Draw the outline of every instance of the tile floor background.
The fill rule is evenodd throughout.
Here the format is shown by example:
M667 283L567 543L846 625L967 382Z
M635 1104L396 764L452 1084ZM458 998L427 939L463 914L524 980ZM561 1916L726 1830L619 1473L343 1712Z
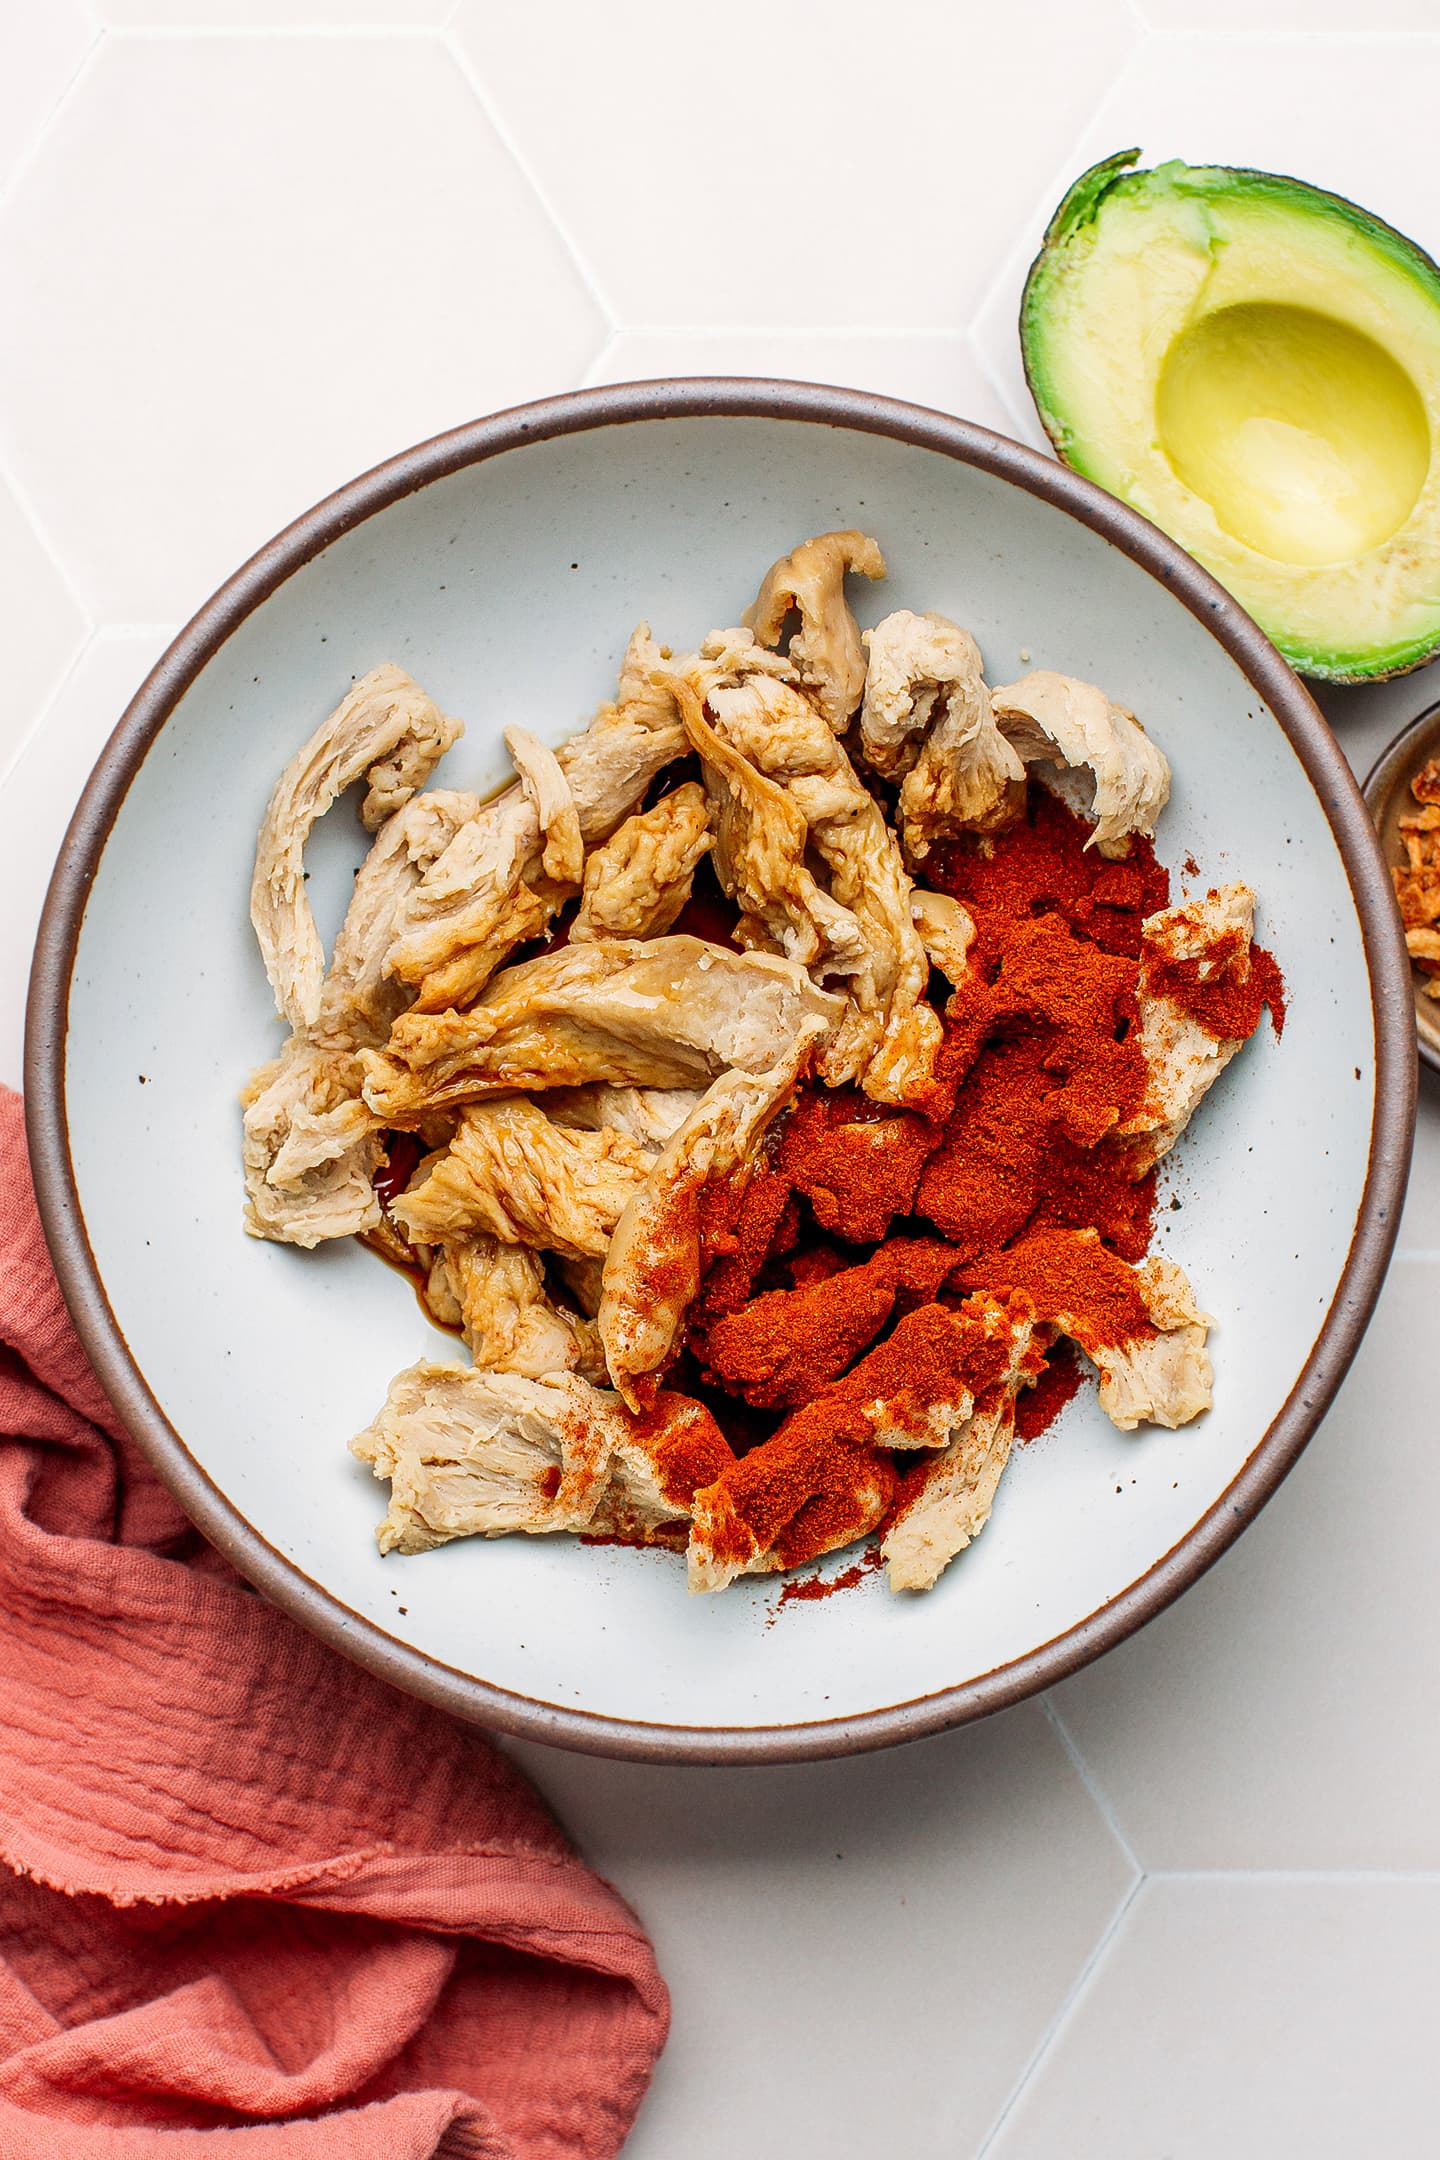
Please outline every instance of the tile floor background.
M484 410L578 384L669 372L779 373L883 388L1036 440L1011 330L1019 284L1046 214L1077 169L1113 147L1294 171L1356 197L1440 253L1433 116L1440 102L1440 18L1433 0L895 1L880 14L856 1L737 0L700 12L657 0L491 0L0 0L0 922L0 1078L18 1080L24 976L44 884L78 788L129 694L176 627L233 565L316 496L391 450ZM1258 1526L1178 1608L1052 1696L980 1727L875 1758L789 1770L668 1772L517 1748L587 1850L652 1925L675 1994L675 2035L629 2149L635 2160L729 2160L739 2125L756 2152L920 2153L989 2160L1427 2160L1437 2151L1431 2033L1440 2004L1439 1457L1429 1419L1397 1385L1440 1295L1440 1097L1427 1078L1401 1248L1375 1324L1332 1416ZM1325 700L1357 769L1440 690L1440 673Z

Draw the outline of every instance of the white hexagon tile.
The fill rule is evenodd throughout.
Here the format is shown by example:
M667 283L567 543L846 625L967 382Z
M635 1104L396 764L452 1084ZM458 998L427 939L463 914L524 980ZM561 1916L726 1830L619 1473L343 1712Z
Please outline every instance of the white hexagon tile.
M1266 2160L1429 2160L1433 2154L1435 1945L1440 1929L1440 1885L1198 1880L1146 1884L1093 1980L987 2152L986 2160Z
M168 629L103 630L92 638L41 713L0 786L4 844L0 849L0 919L17 960L6 972L0 997L0 1082L18 1086L21 1082L25 982L44 897L75 801L120 715L173 633Z
M608 383L685 374L772 376L859 388L946 410L1006 433L1014 431L1004 405L992 388L966 335L935 333L891 334L861 331L766 331L680 329L621 331L608 343L586 376L590 383Z
M1362 9L1352 0L1137 0L1138 11L1155 30L1171 31L1324 34L1344 35L1433 31L1437 24L1432 0L1376 0Z
M7 669L0 723L0 1078L17 1079L27 951L55 851L88 768L167 632L278 525L365 464L480 411L578 384L677 372L782 374L885 391L1038 439L1014 340L1018 290L1050 209L1087 161L1134 141L1148 157L1261 163L1330 184L1440 247L1431 144L1440 88L1437 0L1028 0L1021 6L735 0L723 11L575 0L0 0L0 615ZM671 1772L515 1748L581 1842L651 1923L675 1994L675 2034L629 2149L635 2160L728 2160L736 2142L850 2160L901 2150L965 2160L1429 2159L1436 2149L1426 2050L1440 1934L1435 1566L1440 1454L1405 1385L1440 1298L1440 1087L1427 1084L1399 1262L1339 1403L1293 1476L1240 1546L1173 1611L1040 1705L897 1753L787 1770ZM1440 690L1418 677L1324 700L1357 770Z
M28 335L0 346L0 441L89 607L100 618L153 620L188 614L237 562L323 493L392 450L480 412L572 384L602 344L606 326L555 231L483 115L454 57L433 38L112 37L100 44L0 219L0 280Z
M303 30L322 27L360 30L393 27L424 28L442 25L453 10L455 0L94 0L99 15L109 26L134 28Z
M81 645L85 628L81 609L11 489L0 478L0 635L6 655L6 694L0 705L0 778L9 767L34 717Z
M514 1755L544 1787L594 1863L636 1895L677 1999L673 2037L629 2147L626 2160L735 2160L738 2123L749 2125L756 2154L957 2155L974 2153L1135 1883L1134 1867L1100 1817L1042 1711L1030 1704L979 1727L836 1765L664 1772L515 1746Z
M0 9L0 194L9 183L49 121L55 107L96 36L96 24L80 0L43 0L43 5L25 5L23 0L12 0Z
M1152 1869L1399 1869L1440 1872L1440 1729L1426 1707L1440 1695L1440 1631L1436 1619L1433 1524L1440 1516L1440 1456L1432 1420L1417 1409L1404 1415L1392 1377L1425 1339L1437 1289L1433 1262L1401 1259L1336 1404L1289 1479L1237 1546L1175 1608L1055 1692L1056 1707L1144 1867Z
M665 0L627 0L594 9L554 0L507 9L463 0L453 24L525 156L581 248L622 325L961 329L1054 160L1056 139L1071 139L1139 35L1127 0L1088 0L1082 9L1048 8L1042 36L1024 8L923 3L900 9L903 27L892 37L867 0L833 0L821 12L799 0L731 0L722 13L685 14ZM559 51L564 66L536 64L539 53Z

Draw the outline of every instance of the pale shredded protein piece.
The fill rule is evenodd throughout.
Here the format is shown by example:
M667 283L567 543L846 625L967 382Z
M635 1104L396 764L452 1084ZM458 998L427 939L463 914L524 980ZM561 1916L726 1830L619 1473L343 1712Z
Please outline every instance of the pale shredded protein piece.
M571 1373L543 1379L424 1361L396 1376L380 1415L352 1441L352 1451L391 1487L390 1506L376 1535L382 1552L418 1553L460 1536L580 1532L683 1545L690 1500L667 1459L669 1434L695 1420L699 1407L680 1396L661 1396L658 1415L638 1423L616 1396Z
M1114 1346L1089 1346L1078 1333L1075 1338L1100 1370L1099 1403L1119 1430L1129 1431L1146 1421L1176 1429L1212 1407L1212 1365L1205 1346L1212 1317L1197 1309L1188 1279L1178 1265L1159 1255L1151 1255L1136 1268L1136 1282L1157 1333Z
M503 739L520 776L521 788L533 809L542 840L541 868L545 878L560 886L578 884L584 875L585 855L577 806L567 777L555 753L526 730L512 726L504 730Z
M728 1067L763 1071L784 1054L803 1020L813 1019L827 1035L843 1012L841 1000L824 992L794 963L760 953L736 954L685 935L646 941L609 941L570 947L504 972L479 1003L463 1014L406 1014L393 1030L388 1054L364 1052L366 1102L395 1125L407 1125L431 1108L477 1101L495 1093L577 1086L595 1080L662 1088L703 1086Z
M976 926L967 909L951 896L916 888L910 894L911 916L931 966L939 970L954 987L970 974L968 955L976 934Z
M458 1327L477 1368L514 1372L536 1378L574 1369L591 1380L604 1380L603 1354L592 1322L560 1305L547 1289L543 1259L538 1251L481 1233L438 1249L427 1282L426 1301L441 1322Z
M762 646L777 647L788 615L798 611L801 623L789 642L789 660L833 733L843 734L861 701L867 667L858 627L845 595L844 576L852 571L872 580L886 576L885 560L875 540L854 529L830 532L810 539L772 565L745 620Z
M806 699L792 685L755 673L730 684L714 684L707 699L717 734L766 778L782 786L804 819L807 847L826 869L830 895L858 925L864 948L863 966L846 971L850 1009L821 1061L821 1076L830 1086L856 1081L880 1101L907 1102L925 1098L941 1037L939 1018L923 1000L930 969L910 911L911 882L880 806L858 777L847 754Z
M385 664L359 681L286 769L272 794L258 838L251 896L251 919L281 1016L296 1030L313 1027L319 1018L325 967L322 944L304 890L303 848L315 823L354 782L378 767L376 788L362 806L362 819L371 831L410 797L462 731L461 722L446 717L404 670Z
M978 648L968 633L943 616L900 610L863 635L870 659L861 720L861 741L866 760L882 777L901 781L900 823L906 855L915 863L924 860L937 840L963 830L985 831L1009 821L1017 808L1024 767L995 725Z
M866 757L886 777L899 779L898 823L907 860L919 864L939 841L965 831L988 832L1013 821L1023 802L1024 766L996 725L976 643L968 633L944 617L898 611L867 634L872 664L860 726Z
M1070 1338L1099 1370L1099 1404L1119 1429L1128 1431L1145 1421L1177 1429L1211 1406L1212 1369L1205 1345L1211 1318L1196 1307L1187 1277L1175 1263L1154 1254L1138 1266L1128 1269L1155 1332L1138 1333L1117 1342L1109 1340L1083 1311L1060 1310L1049 1315L1059 1333ZM1093 1227L1069 1234L1076 1246L1099 1249L1099 1234ZM1122 1268L1125 1264L1109 1256L1110 1267Z
M921 742L952 686L966 683L982 671L978 649L969 634L941 615L897 610L861 636L869 659L860 722L860 744L866 763L884 779L900 779L914 764Z
M535 758L530 788L517 786L482 806L409 897L389 959L389 971L413 987L419 1009L440 1011L474 998L516 945L542 934L581 878L583 867L553 774L546 784L546 798L558 807L556 867L574 874L566 883L547 872L538 797L540 760ZM637 806L659 772L685 749L672 701L649 685L632 684L635 695L624 695L639 630L622 673L620 702L601 707L588 728L553 753L553 762L568 794L583 848L602 844Z
M1110 1145L1122 1146L1137 1177L1171 1150L1209 1088L1243 1045L1243 1039L1216 1038L1195 1016L1151 985L1154 963L1196 962L1199 980L1217 980L1238 969L1249 975L1255 896L1248 886L1234 882L1196 900L1150 915L1142 925L1142 952L1138 995L1141 1046L1150 1076L1142 1109L1116 1127Z
M1017 1394L1028 1377L1027 1362L1035 1330L1033 1310L1023 1298L1003 1302L985 1300L994 1331L1006 1335L1010 1362L1003 1378L970 1410L938 1453L918 1469L890 1519L881 1546L892 1591L930 1589L946 1567L984 1529L1013 1443Z
M1016 1395L1008 1389L975 1410L934 1465L932 1474L917 1494L889 1522L881 1542L891 1591L925 1591L932 1587L946 1567L985 1528L1011 1449L1015 1432Z
M409 1002L409 993L385 968L400 913L421 878L480 807L477 796L463 791L434 790L415 796L382 827L356 876L352 897L334 945L330 967L323 984L316 1038L356 1047L383 1044L394 1021Z
M652 1088L597 1082L569 1089L556 1089L545 1092L545 1110L556 1123L592 1130L611 1128L628 1136L656 1155L699 1103L703 1091L697 1088Z
M606 1483L614 1438L601 1393L573 1374L540 1379L424 1360L395 1377L380 1415L352 1441L352 1451L391 1486L389 1510L377 1533L380 1551L421 1552L459 1536L586 1529Z
M252 1073L240 1096L243 1112L242 1156L246 1191L244 1226L251 1236L311 1248L325 1241L373 1230L381 1215L372 1180L382 1161L381 1145L363 1105L356 1111L359 1071L353 1059L329 1051L297 1034L278 1059ZM323 1147L309 1169L290 1169L283 1186L271 1182L272 1171L299 1126L302 1134L318 1124L324 1128ZM338 1140L330 1128L340 1126Z
M789 1100L827 1030L825 1021L811 1016L800 1021L785 1055L770 1069L759 1073L731 1070L712 1083L693 1112L666 1145L621 1215L605 1260L599 1324L611 1380L629 1403L638 1404L637 1385L662 1371L675 1348L684 1315L698 1288L701 1261L700 1194L710 1180L728 1179L740 1186L753 1167L757 1145L774 1117Z
M553 1124L540 1106L522 1097L504 1097L465 1111L447 1150L428 1160L391 1207L392 1215L412 1242L447 1242L484 1232L505 1242L573 1256L603 1256L620 1215L649 1170L651 1156L638 1142L615 1130L585 1131Z
M929 969L909 908L910 882L884 815L814 707L740 632L718 632L676 679L687 732L703 763L716 827L716 866L722 886L742 911L741 935L748 942L770 941L823 977L845 982L849 1009L821 1061L821 1077L832 1086L856 1079L877 1099L900 1102L924 1099L942 1032L937 1015L923 1002Z
M709 722L696 685L677 674L673 682L688 741L702 761L714 835L714 858L721 886L741 911L737 937L751 948L777 953L829 980L859 973L868 960L864 933L855 916L823 890L806 859L808 827L804 812L779 783L765 775Z
M398 910L423 871L475 809L475 797L446 790L417 796L386 821L360 870L324 983L315 1027L293 1032L277 1059L255 1071L242 1094L247 1229L252 1235L308 1248L337 1237L374 1231L380 1218L372 1182L381 1157L373 1117L359 1099L362 1071L355 1053L360 1046L381 1042L405 1000L383 973Z
M1114 704L1095 686L1043 669L990 692L992 711L1003 735L1026 765L1043 761L1093 776L1093 796L1088 813L1094 820L1093 844L1107 857L1124 857L1132 834L1151 837L1170 793L1169 763L1130 712Z
M605 938L651 939L668 931L691 896L695 869L712 845L706 796L699 784L689 782L666 795L648 811L627 818L612 837L593 852L584 867L581 902L569 930L571 944Z

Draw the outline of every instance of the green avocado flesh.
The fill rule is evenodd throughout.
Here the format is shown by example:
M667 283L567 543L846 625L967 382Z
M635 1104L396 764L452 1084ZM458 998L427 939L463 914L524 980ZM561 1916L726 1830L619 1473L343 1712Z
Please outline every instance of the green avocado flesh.
M1404 672L1440 652L1440 268L1410 242L1351 203L1280 175L1175 164L1135 172L1133 150L1105 160L1078 179L1056 213L1027 281L1019 325L1026 375L1043 424L1062 458L1167 530L1229 588L1303 674L1350 682Z

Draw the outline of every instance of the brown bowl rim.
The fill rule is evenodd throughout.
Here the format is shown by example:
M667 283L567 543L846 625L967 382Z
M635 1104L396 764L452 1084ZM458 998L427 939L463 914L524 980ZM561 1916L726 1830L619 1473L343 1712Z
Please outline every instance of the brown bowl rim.
M200 1530L263 1593L338 1651L389 1682L454 1714L518 1737L614 1757L675 1763L792 1762L859 1752L920 1737L1006 1708L1070 1675L1162 1611L1220 1557L1291 1470L1332 1399L1370 1320L1397 1233L1413 1134L1417 1080L1410 970L1388 872L1362 794L1322 714L1288 664L1234 598L1171 539L1099 487L1055 461L976 424L869 392L765 378L691 377L622 384L572 392L475 420L400 453L343 486L284 529L224 584L176 637L127 707L88 781L65 835L44 906L29 985L25 1059L27 1129L41 1220L68 1308L98 1376L135 1441ZM851 1716L782 1725L703 1727L620 1719L543 1702L458 1671L396 1639L317 1583L270 1545L212 1482L160 1408L113 1315L86 1233L66 1127L65 1063L70 983L87 895L128 786L179 699L237 627L294 572L342 534L431 482L525 444L601 427L705 416L776 419L884 435L999 476L1094 531L1177 595L1225 649L1282 726L1317 795L1347 870L1368 962L1376 1036L1375 1096L1366 1184L1345 1266L1307 1361L1288 1398L1227 1490L1169 1552L1088 1618L1013 1662L911 1701Z
M1362 782L1362 793L1377 834L1397 788L1414 759L1421 743L1428 740L1432 748L1440 746L1440 702L1435 702L1415 717L1379 754ZM1411 968L1413 1006L1418 1057L1433 1070L1440 1072L1440 1007L1433 1006L1432 1032L1427 1032L1415 971Z

